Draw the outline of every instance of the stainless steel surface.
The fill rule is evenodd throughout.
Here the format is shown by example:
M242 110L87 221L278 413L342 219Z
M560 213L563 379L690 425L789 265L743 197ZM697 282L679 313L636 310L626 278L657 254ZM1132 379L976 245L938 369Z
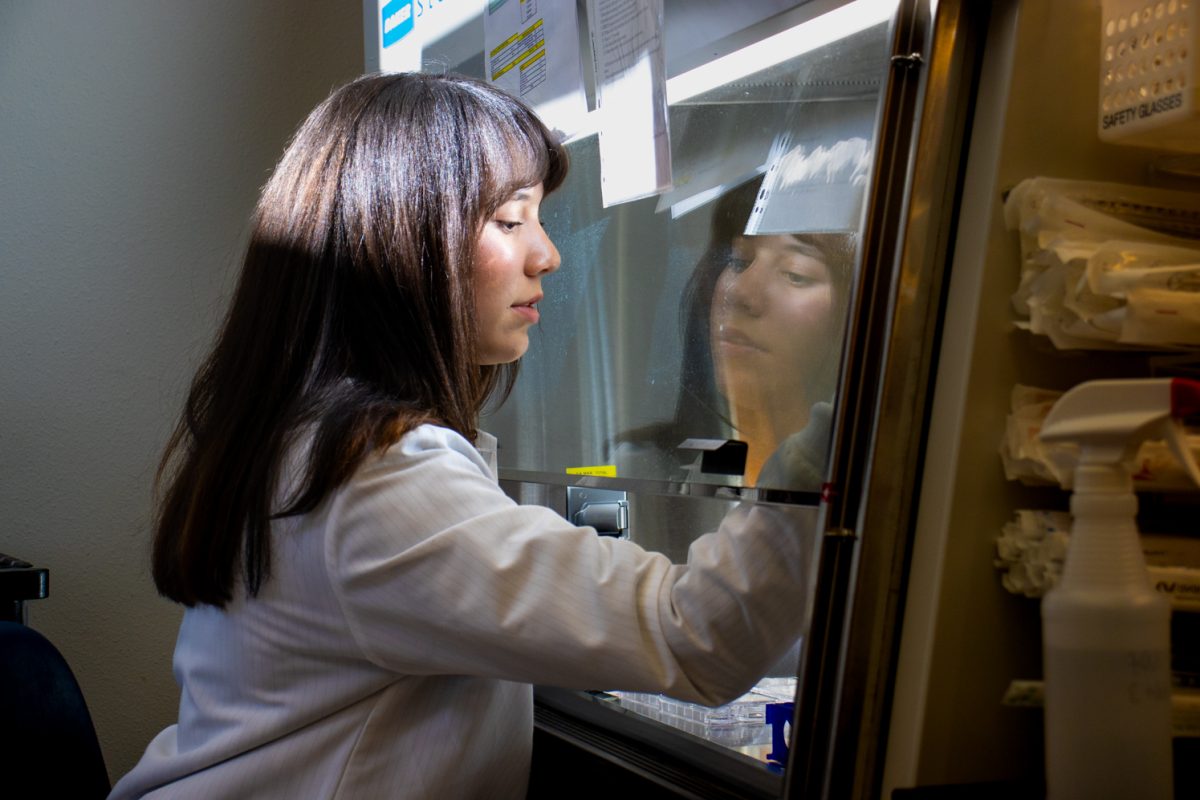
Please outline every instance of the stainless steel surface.
M500 480L517 484L541 487L538 492L526 488L525 499L515 498L522 502L544 505L549 504L539 499L552 491L552 487L587 486L621 490L642 495L654 495L760 503L812 506L819 506L821 499L821 493L759 488L748 488L675 480L662 480L565 474L506 468L501 467Z

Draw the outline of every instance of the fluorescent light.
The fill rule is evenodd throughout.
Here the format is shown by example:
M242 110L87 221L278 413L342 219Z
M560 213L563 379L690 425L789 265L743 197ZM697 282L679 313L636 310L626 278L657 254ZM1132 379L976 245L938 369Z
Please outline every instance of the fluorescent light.
M829 44L876 25L888 19L896 9L896 0L859 0L838 8L689 71L667 81L667 98L669 104L675 104L773 66L786 60Z

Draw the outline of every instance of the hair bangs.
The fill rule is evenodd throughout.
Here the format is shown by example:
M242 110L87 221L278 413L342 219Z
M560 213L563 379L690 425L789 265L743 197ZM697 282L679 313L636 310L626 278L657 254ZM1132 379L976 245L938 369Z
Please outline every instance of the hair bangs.
M485 211L490 214L518 190L539 184L543 185L544 194L548 194L559 187L565 179L567 168L566 150L537 118L527 113L514 114L512 126L504 128L498 126L485 137L484 158L489 190L484 193Z

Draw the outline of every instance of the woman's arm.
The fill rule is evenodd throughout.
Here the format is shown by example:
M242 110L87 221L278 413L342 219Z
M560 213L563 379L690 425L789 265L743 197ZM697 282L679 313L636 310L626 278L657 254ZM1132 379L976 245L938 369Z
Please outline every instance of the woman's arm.
M678 565L629 541L597 536L591 528L576 528L547 508L517 505L501 491L477 454L462 438L442 428L422 427L360 473L337 495L327 513L327 563L348 624L366 655L375 663L406 674L462 674L574 688L661 691L683 699L716 704L736 697L763 674L800 634L809 592L816 509L743 505L732 510L718 530L694 541L686 565Z

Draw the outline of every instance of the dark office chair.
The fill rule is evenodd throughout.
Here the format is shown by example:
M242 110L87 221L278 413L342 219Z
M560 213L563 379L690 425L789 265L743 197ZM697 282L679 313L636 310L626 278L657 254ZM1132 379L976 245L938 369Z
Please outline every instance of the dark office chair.
M17 622L0 621L0 797L22 800L26 798L105 798L111 789L95 730L81 691L68 665L56 647L37 631Z

